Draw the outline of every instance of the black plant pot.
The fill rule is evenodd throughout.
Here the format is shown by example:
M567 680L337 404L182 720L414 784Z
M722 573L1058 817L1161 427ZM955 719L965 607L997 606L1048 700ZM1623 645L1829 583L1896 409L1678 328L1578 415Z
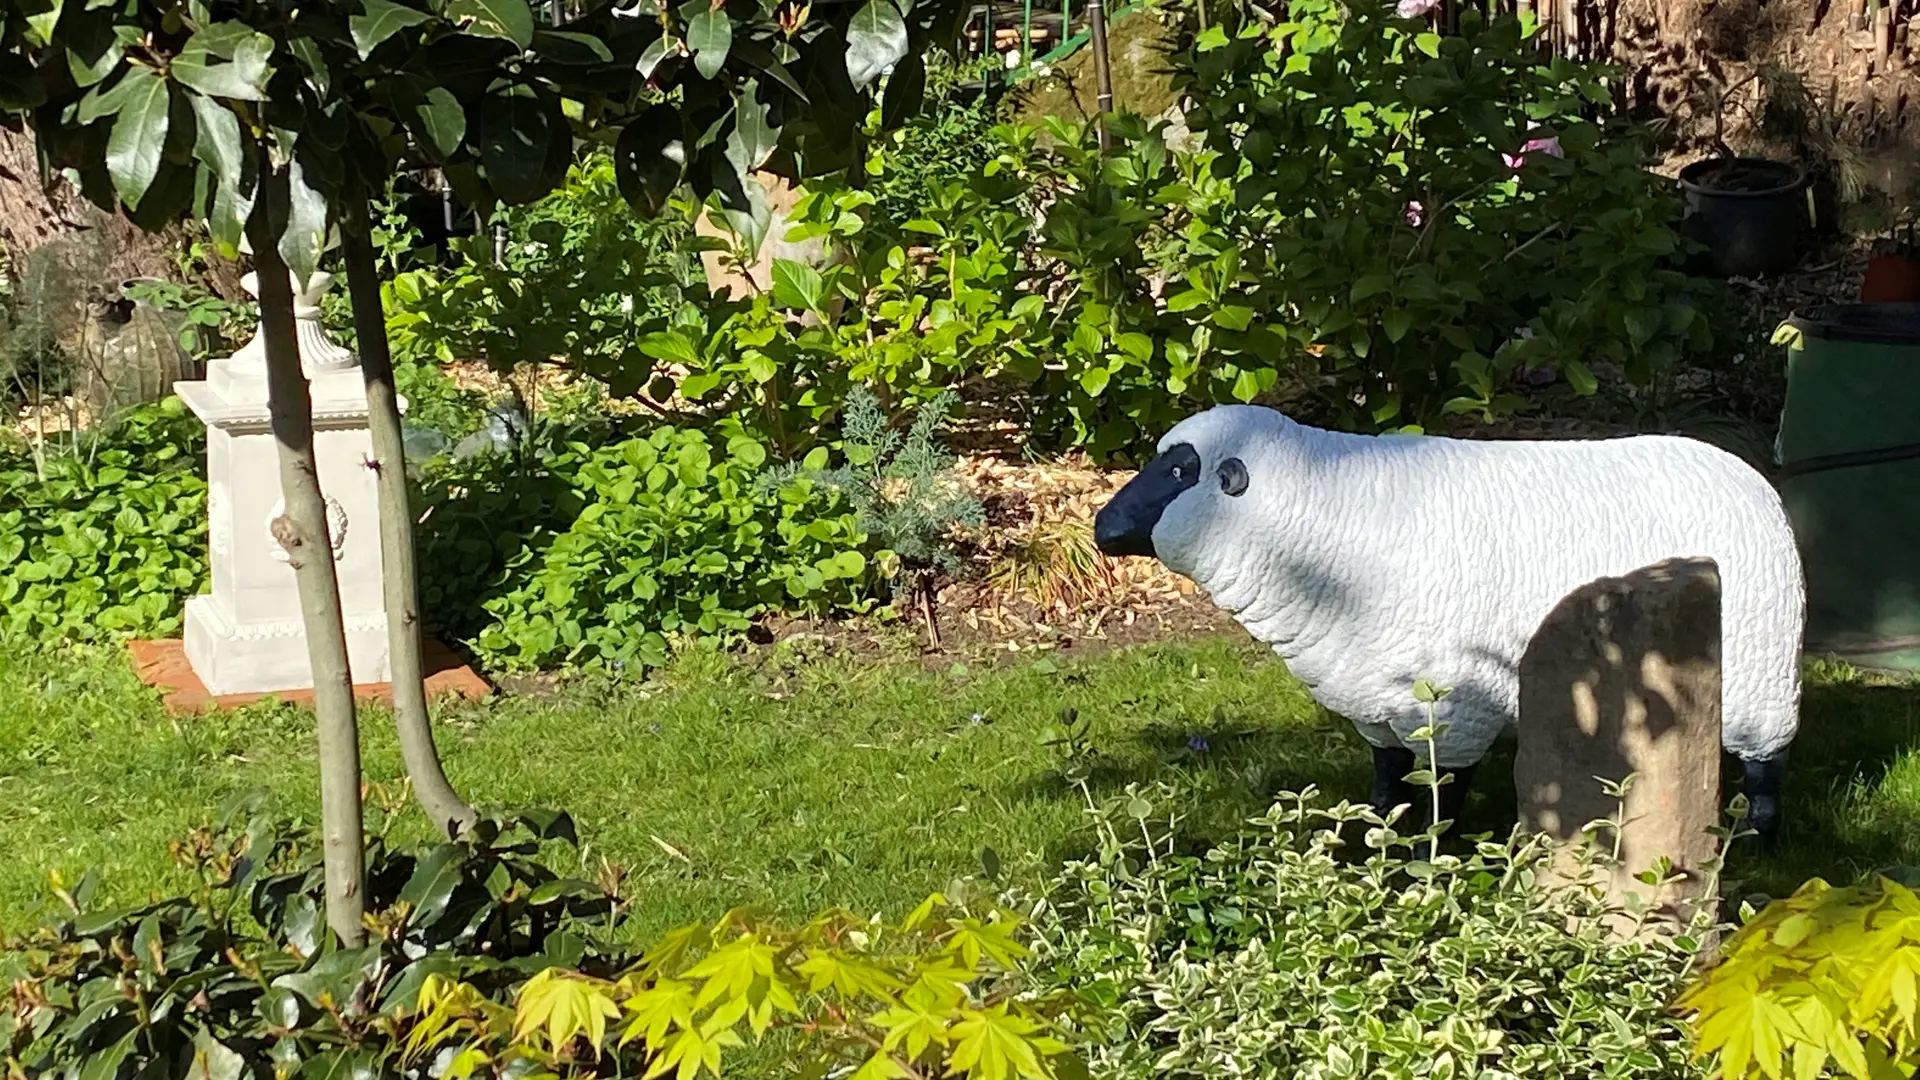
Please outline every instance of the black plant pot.
M1811 228L1806 203L1807 172L1795 164L1759 158L1727 157L1702 160L1684 168L1678 178L1687 205L1681 224L1685 234L1707 247L1698 270L1718 276L1757 276L1790 270L1798 261Z

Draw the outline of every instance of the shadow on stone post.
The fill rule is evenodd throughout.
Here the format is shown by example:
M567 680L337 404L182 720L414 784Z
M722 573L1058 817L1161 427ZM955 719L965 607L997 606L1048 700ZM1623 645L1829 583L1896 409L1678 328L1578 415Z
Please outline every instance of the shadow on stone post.
M1607 920L1610 931L1622 938L1657 928L1675 932L1698 914L1717 922L1716 867L1722 841L1710 831L1720 823L1721 727L1720 586L1717 568L1710 559L1666 561L1622 577L1594 581L1564 598L1540 625L1520 664L1519 743L1514 775L1522 828L1557 840L1556 872L1567 884L1581 877L1579 845L1592 842L1602 857L1592 865L1612 915ZM1651 886L1635 876L1660 866L1663 858L1672 862L1664 882ZM1608 788L1627 782L1624 796Z

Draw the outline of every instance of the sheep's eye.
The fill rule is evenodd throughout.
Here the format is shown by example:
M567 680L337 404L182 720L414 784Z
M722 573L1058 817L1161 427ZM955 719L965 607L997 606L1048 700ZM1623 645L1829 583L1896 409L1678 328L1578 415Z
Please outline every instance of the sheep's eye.
M1176 464L1172 467L1171 474L1172 478L1176 480L1180 480L1184 478L1182 466Z
M1217 469L1222 491L1229 496L1239 496L1247 490L1249 483L1249 475L1243 462L1237 458L1226 458Z

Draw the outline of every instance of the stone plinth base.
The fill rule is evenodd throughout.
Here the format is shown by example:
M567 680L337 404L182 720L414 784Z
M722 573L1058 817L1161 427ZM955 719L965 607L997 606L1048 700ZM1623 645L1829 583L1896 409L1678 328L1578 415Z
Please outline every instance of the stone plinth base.
M186 603L184 652L201 682L216 696L311 689L312 679L301 620L241 624L229 618L213 595L192 596ZM356 684L382 684L390 679L388 628L383 613L348 615L344 621L351 675Z
M1632 893L1653 912L1641 930L1682 924L1703 905L1712 906L1706 871L1719 842L1707 831L1719 822L1721 761L1720 592L1716 566L1709 560L1674 560L1616 579L1597 580L1564 599L1540 626L1520 666L1520 734L1515 776L1521 823L1531 833L1545 833L1564 843L1560 856L1569 859L1588 822L1620 816L1620 865L1603 881L1609 900L1623 904ZM1665 856L1679 879L1656 889L1633 879ZM1634 782L1623 800L1608 797L1599 778L1618 783L1631 775ZM1603 849L1615 842L1609 827L1596 837ZM1610 927L1619 935L1633 930L1623 918Z
M209 691L194 672L181 639L131 641L129 647L139 679L162 692L166 711L175 715L242 706L271 697L291 703L310 704L313 696L311 688L216 695ZM423 639L423 663L426 674L426 689L429 700L453 694L473 701L492 694L492 687L442 643L430 637ZM381 683L355 685L355 696L362 700L391 704L391 684Z

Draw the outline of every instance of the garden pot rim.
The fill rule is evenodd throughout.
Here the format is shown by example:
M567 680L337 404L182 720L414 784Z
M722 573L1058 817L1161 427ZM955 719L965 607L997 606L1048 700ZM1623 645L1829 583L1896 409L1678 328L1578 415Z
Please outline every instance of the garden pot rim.
M1807 180L1807 173L1804 167L1796 163L1770 158L1736 155L1705 158L1683 167L1677 176L1679 185L1689 192L1723 198L1770 198L1791 192L1802 186ZM1738 164L1756 166L1772 169L1788 179L1770 188L1754 191L1725 189L1701 182L1697 177L1708 169L1730 164Z

